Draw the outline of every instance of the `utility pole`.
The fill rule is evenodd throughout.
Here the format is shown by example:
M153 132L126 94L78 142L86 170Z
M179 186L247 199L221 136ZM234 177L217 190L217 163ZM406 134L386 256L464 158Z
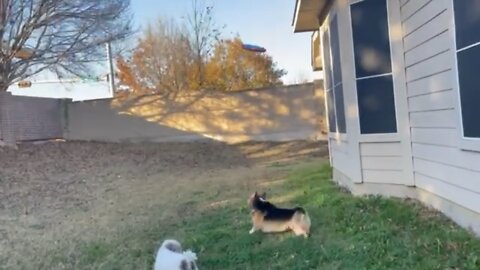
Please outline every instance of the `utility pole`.
M110 93L112 96L113 98L115 91L115 78L112 55L111 43L109 41L106 45L107 54L108 62L108 70L109 74L108 77L109 89Z

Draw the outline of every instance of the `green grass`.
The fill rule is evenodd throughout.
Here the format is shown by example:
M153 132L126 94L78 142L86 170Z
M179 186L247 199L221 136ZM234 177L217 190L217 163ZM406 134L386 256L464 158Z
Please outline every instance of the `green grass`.
M414 202L374 197L354 197L336 187L331 181L331 173L329 167L316 164L294 169L290 174L289 180L283 184L271 187L270 195L274 199L284 195L292 195L291 200L281 205L299 204L305 207L312 218L312 236L308 239L300 238L288 233L267 235L259 233L249 236L250 223L246 200L249 194L242 194L239 203L199 213L189 213L175 221L149 224L142 227L130 228L107 240L81 244L74 258L56 258L55 263L74 265L76 269L151 269L153 262L153 254L160 241L168 236L180 240L185 247L193 249L199 257L199 268L204 269L393 269L480 269L480 241L438 213L429 210Z

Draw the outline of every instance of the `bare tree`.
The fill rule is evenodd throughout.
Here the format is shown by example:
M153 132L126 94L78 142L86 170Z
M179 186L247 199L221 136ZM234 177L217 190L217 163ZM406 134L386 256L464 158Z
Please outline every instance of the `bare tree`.
M0 91L6 91L9 85L46 70L54 71L59 77L66 74L85 75L94 62L105 59L105 43L114 41L124 38L131 33L131 18L129 10L130 0L0 0Z
M189 36L190 46L194 53L197 78L199 89L203 87L205 80L205 64L221 34L222 27L217 26L214 19L213 7L206 4L205 0L191 0L191 9L186 18Z

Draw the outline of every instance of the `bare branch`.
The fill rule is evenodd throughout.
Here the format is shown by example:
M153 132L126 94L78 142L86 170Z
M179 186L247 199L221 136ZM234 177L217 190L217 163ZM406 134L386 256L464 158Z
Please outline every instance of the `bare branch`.
M207 6L204 0L191 0L191 9L186 18L188 29L190 45L195 53L195 64L197 71L197 79L199 82L200 87L203 87L205 76L205 72L204 67L213 49L214 45L218 40L223 27L219 27L215 24L213 10L213 6Z
M105 58L104 43L111 42L124 39L132 33L131 25L130 0L0 0L0 91L5 91L11 83L31 76L45 70L51 70L62 76L66 74L82 75L92 69L92 64ZM34 53L23 59L16 58L20 52L30 49Z

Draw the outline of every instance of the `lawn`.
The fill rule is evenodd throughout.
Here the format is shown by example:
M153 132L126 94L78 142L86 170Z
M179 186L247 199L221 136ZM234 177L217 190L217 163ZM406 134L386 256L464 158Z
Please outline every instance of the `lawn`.
M316 161L308 164L290 165L288 179L262 183L256 189L269 191L272 200L282 205L300 204L308 210L312 219L312 236L308 239L300 238L288 233L267 235L259 233L248 235L250 225L246 203L247 193L230 201L219 202L208 209L198 209L197 204L205 200L211 200L207 194L199 191L190 208L185 209L181 218L172 222L132 228L121 233L112 241L99 241L84 243L81 249L81 259L77 262L76 269L150 269L153 262L153 252L160 239L171 237L181 240L185 247L191 248L198 253L200 269L429 269L480 269L480 241L439 214L411 201L370 197L355 198L332 184L330 168L324 163L320 164Z

